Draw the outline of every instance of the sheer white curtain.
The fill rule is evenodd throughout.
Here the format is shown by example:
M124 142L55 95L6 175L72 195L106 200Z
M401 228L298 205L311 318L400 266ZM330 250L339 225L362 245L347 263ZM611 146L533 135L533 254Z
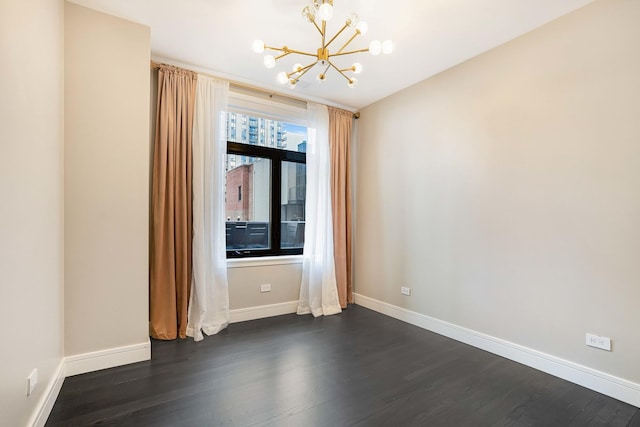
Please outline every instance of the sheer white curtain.
M216 334L227 326L229 321L229 304L226 259L224 200L225 177L226 135L226 114L228 99L228 83L199 75L196 90L193 142L193 274L188 315L187 335L198 341L203 340L203 332L208 335Z
M305 239L303 254L303 269L299 301L297 314L329 315L341 312L336 283L334 256L331 198L330 171L329 126L329 118L327 106L308 102L307 113L307 129L308 135L306 161L307 180Z

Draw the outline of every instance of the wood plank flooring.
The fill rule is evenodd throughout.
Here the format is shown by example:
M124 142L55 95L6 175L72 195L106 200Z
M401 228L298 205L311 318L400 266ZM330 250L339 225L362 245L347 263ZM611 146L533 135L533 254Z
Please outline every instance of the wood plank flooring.
M46 426L78 426L101 425L128 426L482 426L640 426L640 411L632 406L519 364L357 306L351 306L340 315L314 319L310 316L289 315L230 325L228 329L199 343L188 340L152 343L153 360L67 378Z

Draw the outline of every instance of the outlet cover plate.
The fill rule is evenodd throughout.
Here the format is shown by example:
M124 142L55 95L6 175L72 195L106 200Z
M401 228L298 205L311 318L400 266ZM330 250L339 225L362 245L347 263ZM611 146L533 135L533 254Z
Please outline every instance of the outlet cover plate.
M408 296L412 295L411 294L411 288L407 287L401 287L401 294Z
M31 395L35 389L35 388L38 383L38 370L36 367L30 374L27 379L27 396Z
M260 287L260 291L261 293L270 292L271 290L271 284L261 284Z
M608 351L611 351L611 341L609 337L598 336L594 334L586 333L586 344L589 346L601 349Z

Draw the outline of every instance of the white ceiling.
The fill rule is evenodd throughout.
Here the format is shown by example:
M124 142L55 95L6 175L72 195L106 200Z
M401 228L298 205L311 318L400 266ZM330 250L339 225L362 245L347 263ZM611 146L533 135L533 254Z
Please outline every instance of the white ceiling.
M252 40L261 39L271 46L287 45L291 49L315 51L320 45L319 33L301 15L301 10L311 0L72 0L79 4L150 26L152 57L183 64L240 82L306 99L319 101L356 110L497 46L593 1L589 0L395 0L387 1L363 0L334 0L334 18L327 24L330 37L343 25L345 17L354 12L370 25L366 36L359 36L352 44L354 49L367 47L372 39L393 39L396 48L393 54L375 56L363 53L338 58L337 65L346 67L357 61L363 64L364 71L358 77L358 87L349 89L345 79L332 70L327 75L327 81L319 85L314 78L320 70L311 70L292 91L276 82L277 71L290 70L294 62L304 62L304 58L288 58L273 69L265 69L261 55L252 52ZM348 36L343 34L334 44L340 46Z

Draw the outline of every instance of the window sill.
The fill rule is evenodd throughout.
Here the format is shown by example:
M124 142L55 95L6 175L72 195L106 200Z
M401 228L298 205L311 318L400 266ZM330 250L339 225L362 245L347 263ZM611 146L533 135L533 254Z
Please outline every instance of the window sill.
M249 267L268 266L279 265L302 264L303 260L303 255L290 255L288 256L258 257L248 258L233 258L227 259L227 268L238 268Z

